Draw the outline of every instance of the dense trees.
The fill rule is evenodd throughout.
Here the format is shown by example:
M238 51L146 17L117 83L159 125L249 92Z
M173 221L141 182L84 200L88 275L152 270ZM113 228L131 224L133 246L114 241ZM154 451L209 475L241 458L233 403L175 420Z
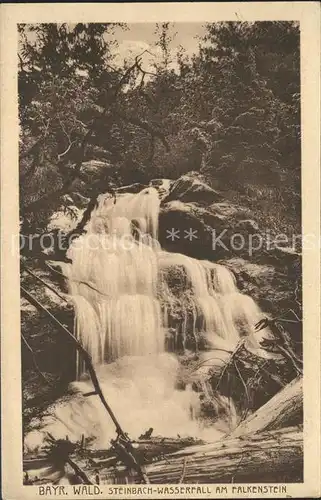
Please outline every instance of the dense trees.
M83 221L68 235L81 232L95 204L97 194L134 182L147 184L153 179L162 177L174 179L187 172L195 171L205 177L208 184L224 193L225 206L209 188L211 209L199 202L187 222L197 220L207 237L196 244L203 251L193 255L193 244L185 254L210 259L220 258L211 246L209 227L248 232L258 229L287 233L300 232L300 114L299 27L295 23L283 22L244 23L228 22L208 24L196 54L189 58L182 46L173 52L172 45L177 27L165 21L155 26L156 42L154 48L160 55L153 67L146 67L142 54L120 66L114 61L118 46L113 24L56 24L20 25L19 76L20 164L20 202L21 232L27 235L46 232L50 218L54 212L63 208L72 216L74 206L87 207ZM272 265L263 248L257 259L249 252L248 259L227 256L223 263L234 272L241 292L259 298L267 312L287 323L283 309L301 312L300 258L287 252L271 253ZM29 359L24 361L25 414L28 420L39 403L38 385L33 382L34 367L38 373L37 356L53 381L42 404L65 390L65 381L75 374L70 345L55 340L56 332L24 305L22 311L22 329ZM201 393L206 386L210 394L219 394L225 383L224 397L233 397L242 410L256 409L293 375L293 369L271 361L271 374L268 368L264 372L245 348L243 363L241 350L234 351L222 373L213 372L205 387L202 374ZM65 276L50 266L46 267L39 237L32 241L32 249L24 247L22 253L31 260L21 266L23 287L32 288L39 305L48 303L60 322L72 331L73 315L69 304L54 303L39 285L40 274L65 291ZM268 347L290 352L282 325ZM180 301L185 295L173 290L173 312L175 329L182 314ZM301 323L298 316L294 327L297 353L301 359ZM64 237L49 258L66 260ZM206 397L201 405L206 415L206 404L210 415L217 406L216 398ZM298 460L294 460L295 481L301 473L301 453ZM30 403L29 381L37 387L37 396ZM185 371L191 360L188 353L181 361ZM55 246L58 233L51 231L50 245ZM229 198L251 210L228 205ZM190 294L188 290L184 306L188 313ZM62 354L66 360L64 372L60 373ZM283 452L281 466L289 462L287 455ZM36 304L26 291L21 290L30 303ZM175 216L169 211L170 223L175 226ZM196 338L193 333L193 342L186 349L194 349ZM185 252L185 248L176 246L175 251ZM201 360L195 352L195 364ZM233 208L241 218L234 217Z
M300 115L299 26L289 22L259 22L255 23L226 22L207 25L206 32L198 51L191 59L185 56L183 47L175 54L170 50L176 27L164 22L156 26L157 48L161 50L162 58L152 71L145 70L139 57L132 63L125 62L122 69L112 62L117 50L117 42L113 35L114 24L43 25L20 26L19 83L19 112L21 127L20 147L21 211L25 231L44 229L49 215L60 206L74 203L75 193L89 197L96 191L104 191L113 186L135 181L146 182L157 177L175 178L189 170L199 170L216 186L250 206L274 229L293 228L299 223L300 201ZM96 160L95 175L88 175L84 166L89 160ZM271 206L275 207L272 221Z

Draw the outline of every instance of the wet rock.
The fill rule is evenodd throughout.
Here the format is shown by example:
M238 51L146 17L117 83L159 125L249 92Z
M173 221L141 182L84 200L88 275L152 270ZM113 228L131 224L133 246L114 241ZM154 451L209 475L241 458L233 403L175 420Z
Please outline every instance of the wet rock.
M77 192L73 192L72 194L72 198L78 208L83 208L85 209L90 201L90 198L88 197L83 196L79 193Z
M164 287L164 282L172 294L176 296L180 294L184 291L191 286L188 282L187 275L186 271L182 265L171 265L161 270L161 278L159 281Z
M213 204L209 207L209 211L219 219L226 221L236 220L247 212L244 208L234 204L230 202L219 202ZM235 223L239 225L241 221Z
M200 259L205 259L214 260L235 255L241 255L248 254L248 240L246 231L241 233L241 228L235 229L238 219L244 216L245 209L234 204L225 202L215 203L208 206L203 206L195 202L183 202L180 200L174 200L161 205L161 209L159 223L159 239L162 246L169 251L179 252ZM244 241L244 246L234 248L233 245L235 234L241 235ZM173 230L179 231L175 234Z
M301 265L302 254L291 247L282 247L278 245L273 248L273 256L280 262L289 267L296 267L300 265Z
M293 301L293 286L289 277L280 269L269 263L264 263L260 264L238 257L232 258L219 261L219 263L229 268L235 275L238 287L240 291L250 296L257 301L260 306L265 312L274 314L280 312L280 309L286 309Z
M211 227L204 222L204 217L206 210L193 203L185 203L176 200L165 204L162 207L159 220L159 240L162 246L166 250L185 254L193 257L202 258L208 258L212 255L211 246Z

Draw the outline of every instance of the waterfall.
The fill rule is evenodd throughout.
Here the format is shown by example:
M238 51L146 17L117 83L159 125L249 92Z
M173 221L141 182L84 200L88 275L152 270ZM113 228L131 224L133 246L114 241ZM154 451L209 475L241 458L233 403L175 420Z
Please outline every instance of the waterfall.
M89 222L87 233L76 240L70 249L69 256L72 260L72 265L67 265L63 268L70 280L70 291L76 312L76 333L90 353L95 364L110 362L127 355L140 355L145 356L164 352L164 330L161 318L160 304L156 297L156 290L158 266L157 257L157 232L159 205L158 193L154 188L144 190L137 195L129 194L122 195L115 204L113 199L107 196L101 196Z
M64 274L69 278L69 293L75 309L75 333L91 356L107 399L126 430L135 438L152 426L157 434L169 436L184 435L202 435L197 417L200 407L199 397L191 390L181 391L174 389L179 368L177 356L165 352L165 341L169 331L181 339L181 348L185 349L189 337L193 337L196 351L200 334L205 337L211 347L233 350L242 336L249 335L261 312L252 299L238 292L233 274L225 267L216 263L198 260L178 253L169 253L162 250L157 239L160 202L157 191L150 186L137 194L122 194L115 199L108 195L101 195L83 235L74 240L68 252L72 264L62 264ZM81 394L92 391L92 387L82 365L78 361L77 381L71 384L76 396L56 409L55 416L47 417L45 429L58 437L66 435L77 438L83 434L95 437L97 446L107 446L114 433L113 425L108 426L106 413L97 397L84 398ZM36 446L35 434L30 433L27 442L29 447ZM180 318L172 325L174 312ZM218 433L214 426L211 430L211 437ZM251 346L257 350L258 346L253 339Z

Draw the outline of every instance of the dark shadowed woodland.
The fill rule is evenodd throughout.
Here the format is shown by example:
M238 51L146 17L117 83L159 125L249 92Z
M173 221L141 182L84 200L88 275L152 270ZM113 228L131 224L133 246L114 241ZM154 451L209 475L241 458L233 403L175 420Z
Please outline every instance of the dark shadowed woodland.
M24 445L24 484L61 484L152 483L299 482L303 480L303 444L301 244L300 26L293 22L225 22L206 25L195 54L189 55L183 46L171 49L180 24L163 23L155 25L155 47L150 49L149 60L153 60L153 49L160 55L154 63L146 65L146 51L115 64L119 41L115 29L129 30L131 26L108 24L53 24L19 25L18 79L20 134L19 140L20 196L21 335L24 436L42 434L41 446ZM132 353L112 338L113 348L97 364L90 337L93 328L87 309L81 309L74 295L90 296L96 304L110 293L98 286L99 277L86 280L80 270L76 277L72 246L89 235L101 206L100 195L105 195L111 207L123 207L123 200L137 200L141 192L157 197L157 238L161 249L154 253L172 264L158 268L155 299L167 322L161 323L163 355L170 354L177 365L173 384L174 400L190 392L196 398L197 416L191 406L189 419L206 430L216 429L220 438L211 439L168 421L168 433L157 431L157 425L142 416L142 429L137 435L123 423L127 417L115 409L101 365L103 360L107 368ZM74 433L71 409L68 432L55 435L45 422L58 420L57 408L68 406L76 398L79 402L74 426L78 428L87 404L99 408L99 430L106 424L113 429L113 438L103 442L93 423ZM231 328L240 333L234 344L215 344L213 337L231 338L215 322L221 310L232 317ZM250 249L248 243L237 249L229 245L235 232L248 242L250 235L262 244L259 249ZM209 298L201 289L201 278L194 278L197 269L206 276L209 293L219 304L216 317ZM140 242L143 230L127 207L133 240ZM171 228L195 232L198 238L168 238ZM158 329L154 315L152 323L142 321L143 335ZM224 233L221 245L213 250L213 230ZM76 379L90 388L86 393L75 392L73 384ZM249 335L259 339L255 349L249 348ZM139 321L130 317L134 307L125 309L135 329ZM119 390L117 399L128 398L128 392ZM132 260L140 284L139 263ZM79 337L79 324L88 332ZM269 331L265 338L258 337L262 331ZM162 385L160 378L149 382Z

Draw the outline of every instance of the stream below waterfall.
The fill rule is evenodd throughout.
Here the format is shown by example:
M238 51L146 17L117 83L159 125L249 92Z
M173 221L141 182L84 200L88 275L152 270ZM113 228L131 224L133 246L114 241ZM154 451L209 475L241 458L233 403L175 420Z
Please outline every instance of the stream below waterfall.
M208 441L216 440L237 425L238 417L232 402L222 397L222 402L228 410L223 420L205 426L200 417L200 397L189 382L181 389L177 383L181 368L177 352L188 349L192 339L196 350L200 349L199 338L205 339L208 349L233 351L242 337L246 336L247 348L263 356L257 339L253 334L253 326L263 317L260 309L250 297L238 292L233 274L222 265L192 258L182 254L164 252L157 239L160 202L157 189L147 188L137 194L121 194L116 201L108 195L101 195L84 234L75 239L69 250L68 257L72 260L72 264L61 264L63 272L69 279L69 294L75 310L75 334L91 356L106 398L122 427L135 440L148 429L153 427L153 434L167 437L186 436L200 437ZM25 437L25 450L34 451L42 446L45 434L49 432L56 438L65 438L67 434L70 440L80 440L82 435L93 439L92 447L107 448L115 434L115 428L97 396L83 397L92 390L92 384L84 369L82 361L78 358L75 379L70 388L73 395L56 404L53 413L42 416L40 429L31 430ZM185 284L174 289L170 279L179 270Z

